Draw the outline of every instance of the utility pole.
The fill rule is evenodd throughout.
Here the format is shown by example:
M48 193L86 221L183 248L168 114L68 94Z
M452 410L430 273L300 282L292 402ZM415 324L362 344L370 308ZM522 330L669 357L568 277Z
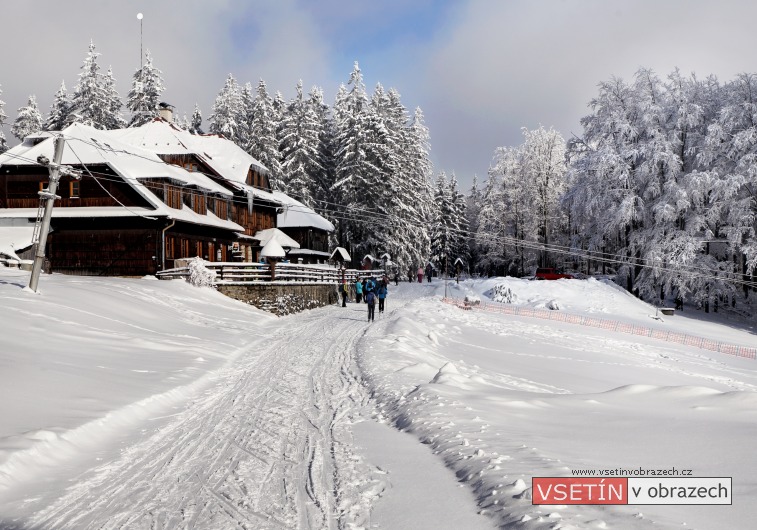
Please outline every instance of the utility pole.
M67 175L78 179L82 178L80 174L60 165L64 148L65 140L61 135L55 138L54 160L52 164L43 154L36 160L41 164L48 167L50 175L48 189L38 192L41 202L40 211L44 202L44 214L41 220L38 215L33 242L36 248L34 261L30 278L29 287L32 291L37 292L39 277L45 258L45 251L54 201L61 198L56 195L57 187L61 175Z

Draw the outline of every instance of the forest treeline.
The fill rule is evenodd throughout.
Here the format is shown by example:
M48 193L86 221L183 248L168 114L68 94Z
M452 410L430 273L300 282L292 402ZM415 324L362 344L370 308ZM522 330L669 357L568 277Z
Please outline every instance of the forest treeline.
M582 121L584 135L566 140L552 128L524 129L522 144L497 148L484 183L475 176L469 193L461 192L456 175L432 172L430 136L421 109L406 110L398 91L378 84L368 93L358 63L338 90L332 106L324 102L323 89L296 84L294 97L288 100L279 92L270 93L264 81L242 83L229 74L213 103L205 132L200 107L174 120L176 125L197 134L222 134L269 168L273 186L321 213L337 227L332 244L347 247L354 259L387 254L401 273L430 261L438 271L458 267L471 274L529 276L537 266L553 266L587 274L611 274L630 291L653 302L678 297L700 304L735 303L736 294L748 295L753 286L757 252L756 222L757 196L757 76L743 73L722 84L714 75L702 79L675 71L663 78L643 68L628 82L616 77L601 83ZM139 126L159 115L164 81L148 50L143 66L135 71L125 105L116 90L112 71L101 72L92 42L71 95L63 81L45 118L32 95L10 127L17 139L40 130L60 130L74 121L105 129ZM0 126L8 120L0 100ZM0 129L0 152L8 147Z

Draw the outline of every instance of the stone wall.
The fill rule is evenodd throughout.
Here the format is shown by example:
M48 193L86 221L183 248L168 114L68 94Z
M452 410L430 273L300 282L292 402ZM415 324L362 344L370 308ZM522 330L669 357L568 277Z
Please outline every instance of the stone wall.
M243 285L233 285L225 284L217 285L217 290L227 296L280 316L318 307L338 303L338 293L335 284L288 284L266 283L267 284Z

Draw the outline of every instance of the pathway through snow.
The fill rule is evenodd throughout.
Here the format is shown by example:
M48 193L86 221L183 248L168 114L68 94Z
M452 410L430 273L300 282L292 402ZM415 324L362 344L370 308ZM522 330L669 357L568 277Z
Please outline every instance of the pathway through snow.
M339 528L366 521L371 499L383 488L380 482L363 480L370 474L360 456L353 454L349 426L367 404L367 396L356 378L352 353L367 324L345 313L345 318L328 320L333 326L323 326L323 311L313 311L289 318L291 326L277 321L275 334L251 343L246 354L218 373L214 383L184 411L148 439L125 450L119 459L103 467L93 476L72 486L56 503L37 514L31 522L34 528L224 529L233 527L252 528Z
M751 498L757 489L753 476L757 376L752 362L640 337L621 336L604 330L461 310L439 303L443 283L392 286L387 314L367 324L365 305L323 308L276 320L210 291L172 282L78 279L52 276L42 298L28 299L16 284L0 282L6 354L5 403L13 403L0 448L0 528L22 530L81 528L197 528L396 528L398 520L412 525L447 523L446 528L498 525L518 527L679 527L685 522L698 528L747 527L757 518L751 504L736 501L732 507L646 507L642 518L637 508L539 507L530 504L529 478L569 473L571 469L615 466L694 467L699 476L734 476L734 500ZM55 314L44 343L36 341L20 308L33 308L36 314ZM577 282L573 298L564 293L566 306L580 312L582 299L599 300L603 286ZM615 314L649 314L647 307L631 299L608 302L601 307ZM426 445L411 446L411 437L365 420L394 421ZM499 279L448 286L459 294L472 287L477 295ZM92 451L86 464L55 448ZM753 331L713 327L713 331L753 339ZM672 329L701 325L678 317L665 323ZM422 511L432 505L446 511L429 518ZM506 279L509 284L531 289L537 284ZM178 398L162 401L165 383ZM120 440L123 450L115 458L111 447ZM38 467L28 461L37 455L45 461ZM414 502L397 496L411 491ZM592 297L578 295L592 286ZM82 301L82 287L92 294ZM40 381L28 375L49 374Z

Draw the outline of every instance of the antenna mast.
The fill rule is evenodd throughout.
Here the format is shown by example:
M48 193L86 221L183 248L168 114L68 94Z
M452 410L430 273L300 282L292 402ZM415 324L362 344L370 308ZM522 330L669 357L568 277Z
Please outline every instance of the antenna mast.
M143 37L142 24L143 14L138 12L137 17L137 18L140 22L140 62L139 60L140 67L143 66L143 52L142 45Z

